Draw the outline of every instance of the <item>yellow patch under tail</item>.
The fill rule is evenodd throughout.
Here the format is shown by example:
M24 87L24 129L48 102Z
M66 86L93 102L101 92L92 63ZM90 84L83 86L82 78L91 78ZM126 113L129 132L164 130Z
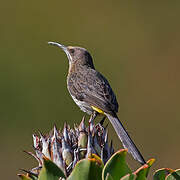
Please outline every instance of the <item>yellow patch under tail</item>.
M104 111L94 106L91 106L93 110L94 110L101 114L104 114Z

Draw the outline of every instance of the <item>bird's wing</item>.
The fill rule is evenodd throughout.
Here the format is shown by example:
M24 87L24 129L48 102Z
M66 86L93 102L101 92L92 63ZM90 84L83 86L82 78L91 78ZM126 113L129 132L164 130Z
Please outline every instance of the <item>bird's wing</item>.
M115 113L118 111L118 105L115 94L114 93L108 82L105 77L95 70L93 69L86 69L86 73L82 73L74 74L70 77L69 78L68 82L70 87L69 90L71 94L81 101L87 102L89 105L94 106L99 108L105 112L110 114Z

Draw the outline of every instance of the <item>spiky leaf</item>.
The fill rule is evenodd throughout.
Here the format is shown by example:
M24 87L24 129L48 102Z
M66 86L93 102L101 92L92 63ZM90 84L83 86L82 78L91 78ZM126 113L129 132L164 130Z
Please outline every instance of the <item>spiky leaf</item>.
M29 174L29 177L33 180L38 180L38 177L33 175L34 174Z
M148 171L149 166L146 164L144 165L138 169L135 173L137 176L136 180L146 180L146 176Z
M67 180L90 180L101 179L102 169L103 168L102 161L100 161L95 158L87 158L89 159L85 159L81 160L78 162L70 175Z
M153 180L165 180L166 176L170 173L170 169L166 168L161 168L163 169L159 169L154 173Z
M59 180L60 177L65 178L65 176L61 169L55 164L50 160L46 158L44 158L44 161L42 169L39 176L38 180Z
M131 173L131 171L126 162L125 159L127 153L127 149L123 149L118 151L108 160L108 161L105 166L103 170L102 179L105 180L108 173L112 176L113 180L119 180L119 179L127 174Z
M113 180L112 176L108 173L107 172L106 179L104 180Z
M153 159L148 160L146 164L148 165L148 168L146 173L146 177L147 177L151 166L154 164L155 160L156 159L151 158Z
M129 174L125 176L120 179L121 180L136 180L136 177L138 177L134 174Z
M26 175L22 174L18 174L18 175L21 179L22 180L33 180L31 178Z
M176 170L170 174L164 179L166 180L180 180L180 169L179 169L177 170Z

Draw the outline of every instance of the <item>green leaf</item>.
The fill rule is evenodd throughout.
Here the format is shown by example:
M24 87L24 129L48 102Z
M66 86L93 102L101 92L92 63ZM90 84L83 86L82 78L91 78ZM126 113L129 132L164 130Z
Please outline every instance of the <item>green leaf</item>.
M89 159L84 159L79 161L75 166L75 167L70 175L67 179L68 180L96 180L96 179L100 180L101 178L102 171L103 167L102 163L95 158L87 158Z
M176 170L170 174L164 179L166 180L180 180L180 169L179 169L177 170Z
M130 169L126 163L125 158L127 153L127 149L124 149L120 150L114 154L113 155L108 161L105 166L103 170L102 179L105 180L108 173L112 176L113 180L118 180L122 177L125 176L125 175L130 173L131 175L131 171Z
M148 175L150 168L155 161L155 159L150 159L150 160L146 162L147 163L142 166L137 170L136 171L135 173L137 176L136 180L145 180Z
M33 180L31 178L26 175L22 174L18 174L18 175L21 179L22 180Z
M170 173L169 169L165 168L163 168L158 170L154 173L153 180L165 180L165 177Z
M156 159L151 159L146 162L146 164L148 165L147 174L146 172L146 177L147 177L151 166L154 164L155 160Z
M32 174L29 174L29 177L33 180L38 180L38 177Z
M44 161L42 169L39 175L39 176L38 180L59 180L60 177L66 178L62 170L55 164L50 160L46 158L44 158Z
M104 180L113 180L112 176L108 173L107 172L106 179Z
M137 176L136 180L146 180L146 176L148 171L149 166L146 164L142 166L137 170L136 171L135 173Z
M136 177L138 177L134 174L127 174L127 175L121 178L120 180L136 180Z
M101 159L98 155L94 154L91 154L88 158L89 160L96 161L99 165L99 167L100 165L103 169L104 165Z

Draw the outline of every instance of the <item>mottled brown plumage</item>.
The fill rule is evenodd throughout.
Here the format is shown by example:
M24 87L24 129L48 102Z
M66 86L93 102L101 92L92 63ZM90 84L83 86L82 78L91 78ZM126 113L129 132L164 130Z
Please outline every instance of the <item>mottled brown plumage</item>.
M75 47L69 46L67 47L58 43L49 42L49 44L55 45L63 49L67 56L69 61L69 69L67 79L67 87L71 96L75 102L80 108L83 111L89 114L93 114L94 119L98 113L102 113L102 114L106 115L112 124L116 132L124 147L128 149L128 150L136 160L138 160L142 164L146 164L141 154L133 142L120 121L117 116L118 108L118 104L114 93L109 83L105 77L95 69L92 58L86 49L79 47Z
M114 115L118 110L118 104L115 96L107 80L98 72L95 69L83 66L76 62L74 65L74 69L68 74L67 81L67 86L70 93L72 97L77 99L78 101L82 101L86 103L87 103L87 109L83 110L89 114L91 114L93 110L90 106L94 106L99 108L105 112ZM82 109L81 104L80 107Z

